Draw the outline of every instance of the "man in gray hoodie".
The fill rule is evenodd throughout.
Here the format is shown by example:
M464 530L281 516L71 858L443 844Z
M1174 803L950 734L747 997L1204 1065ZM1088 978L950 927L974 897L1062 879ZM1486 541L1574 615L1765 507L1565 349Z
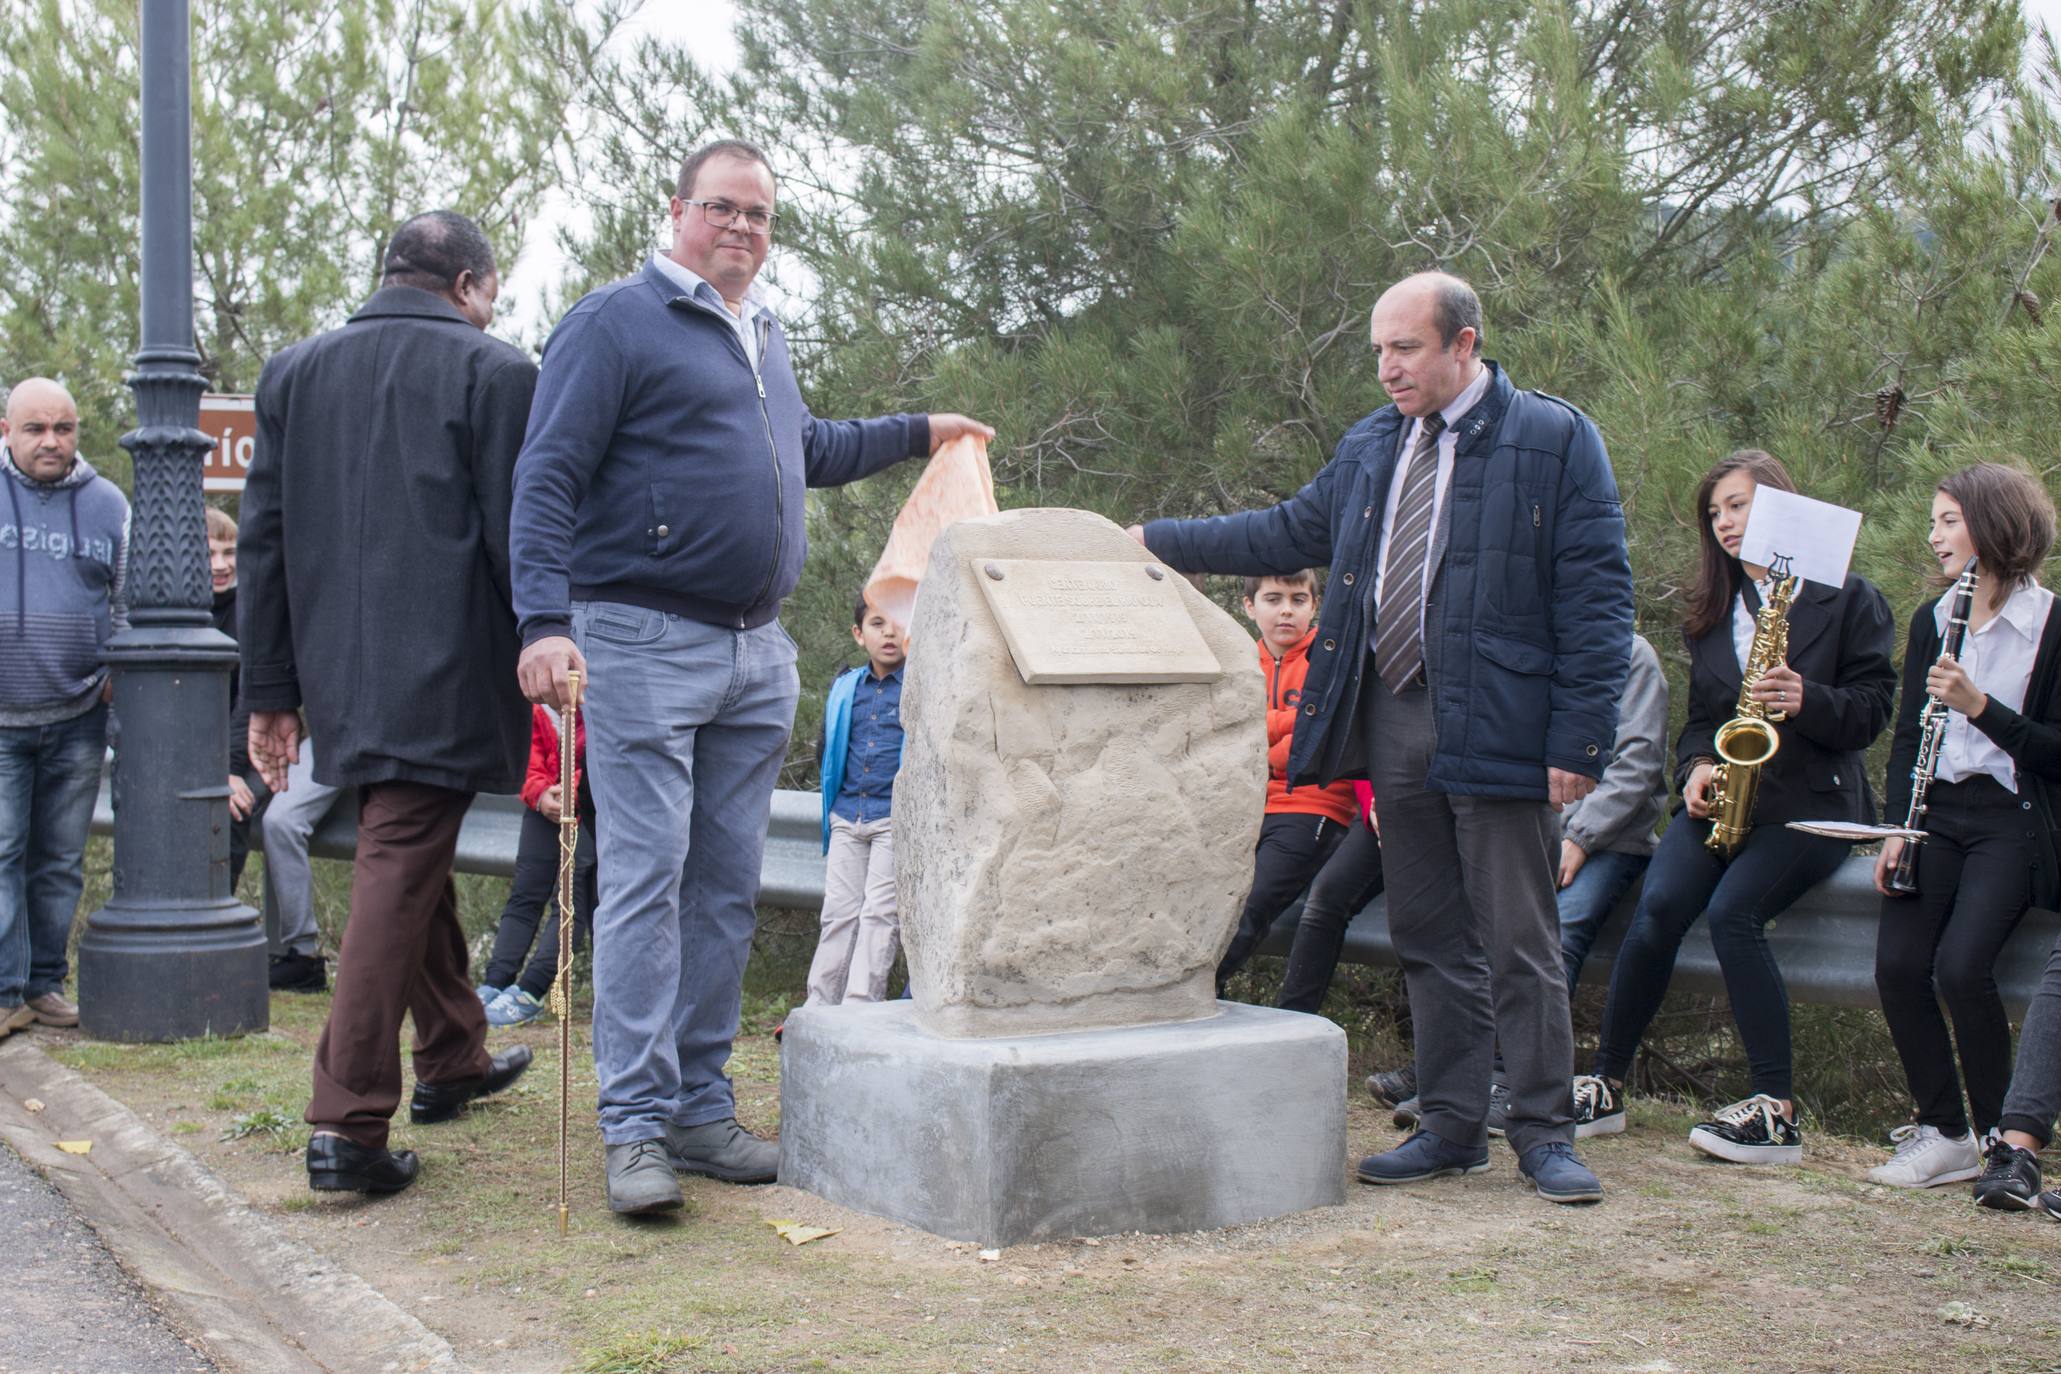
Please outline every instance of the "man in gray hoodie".
M123 581L127 557L129 504L122 491L77 455L78 413L63 385L32 377L11 390L0 429L5 448L0 475L0 615L10 615L14 651L0 656L0 1038L33 1022L57 1026L77 1025L77 1007L63 996L70 931L83 888L83 858L107 737L109 678L101 651L124 620Z

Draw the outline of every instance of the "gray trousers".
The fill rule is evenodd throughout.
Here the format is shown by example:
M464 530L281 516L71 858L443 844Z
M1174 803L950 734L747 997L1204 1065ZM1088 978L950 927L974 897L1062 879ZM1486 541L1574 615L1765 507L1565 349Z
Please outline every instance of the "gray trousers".
M2061 941L2057 943L2030 1002L2020 1034L2014 1070L2000 1120L2000 1129L2021 1131L2051 1145L2057 1117L2061 1117Z
M594 1051L602 1135L608 1145L662 1137L666 1123L693 1126L735 1117L734 1092L725 1071L739 1021L743 978L752 943L765 837L799 691L795 644L777 622L739 631L615 602L573 602L573 633L589 667L585 712L589 775L597 811L599 900L593 920Z
M1572 1032L1555 897L1555 864L1561 826L1546 802L1448 795L1425 786L1435 738L1429 691L1419 687L1393 695L1370 670L1361 696L1370 774L1380 826L1392 937L1406 980L1412 1015L1423 1129L1464 1147L1486 1144L1486 1115L1499 1027L1510 1103L1508 1140L1519 1155L1541 1142L1573 1140L1570 1084Z
M299 761L289 767L287 792L269 796L259 821L263 857L263 913L270 955L277 957L290 952L311 955L319 951L320 939L315 917L309 844L314 831L342 794L343 790L318 783L313 776L315 745L305 739L301 744Z
M859 824L833 814L826 867L825 900L821 911L819 943L809 971L807 1005L881 1001L900 945L891 816Z

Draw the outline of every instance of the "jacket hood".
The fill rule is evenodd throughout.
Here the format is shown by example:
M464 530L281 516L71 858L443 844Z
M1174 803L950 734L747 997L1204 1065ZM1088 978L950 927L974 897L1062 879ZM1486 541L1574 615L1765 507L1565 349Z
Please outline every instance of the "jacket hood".
M90 483L99 475L84 455L76 455L71 469L54 482L39 481L22 470L13 462L11 453L0 448L0 464L9 476L30 490L46 493L82 487Z

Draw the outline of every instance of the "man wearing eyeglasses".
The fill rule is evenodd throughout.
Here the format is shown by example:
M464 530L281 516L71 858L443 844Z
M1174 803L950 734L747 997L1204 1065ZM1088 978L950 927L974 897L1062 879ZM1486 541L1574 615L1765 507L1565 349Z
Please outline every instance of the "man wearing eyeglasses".
M776 618L804 563L804 489L847 483L986 427L959 414L901 414L863 420L817 420L802 401L781 329L751 290L777 227L774 180L762 150L725 139L686 157L670 205L670 248L635 275L586 295L560 322L549 340L516 478L511 547L523 649L518 676L530 700L562 708L573 696L568 674L579 671L599 836L599 904L594 921L595 1050L610 1207L627 1214L680 1208L676 1170L747 1184L774 1180L778 1148L739 1126L725 1067L737 1025L772 795L799 697L795 646Z

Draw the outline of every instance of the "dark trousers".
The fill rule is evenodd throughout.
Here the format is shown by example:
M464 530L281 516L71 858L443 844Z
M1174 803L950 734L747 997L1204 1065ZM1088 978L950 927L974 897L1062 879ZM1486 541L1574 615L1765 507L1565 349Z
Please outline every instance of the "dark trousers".
M1636 1049L1667 991L1682 939L1696 920L1708 913L1711 937L1749 1062L1753 1092L1785 1100L1792 1096L1793 1069L1787 989L1766 938L1765 925L1809 889L1833 874L1850 851L1845 842L1791 830L1780 824L1755 824L1739 853L1728 862L1705 847L1711 823L1681 814L1670 824L1647 871L1636 913L1620 948L1610 984L1595 1073L1616 1081L1626 1078Z
M2018 798L1989 777L1934 784L1928 794L1927 837L1918 850L1918 896L1882 900L1876 957L1876 984L1922 1123L1960 1137L1970 1126L1983 1133L1998 1125L2011 1076L2011 1028L1994 975L1997 958L2031 902L2032 855ZM1954 1027L1951 1039L1939 1002L1943 997ZM1955 1044L1959 1047L1960 1075L1956 1075Z
M544 910L556 911L559 869L559 827L537 811L525 806L522 815L515 869L482 983L499 989L514 984L540 1000L557 975L559 944L555 919L542 940L536 938ZM596 848L592 799L582 786L580 797L579 827L574 866L574 947L585 947L596 899Z
M1510 1094L1508 1137L1519 1157L1537 1145L1574 1140L1569 1075L1572 1033L1554 892L1560 824L1546 801L1446 794L1426 785L1434 743L1430 692L1420 687L1393 694L1370 671L1363 691L1369 770L1379 809L1392 936L1409 992L1424 1129L1461 1146L1484 1145L1495 1042L1501 1030Z
M1290 951L1278 1005L1283 1009L1313 1013L1319 1012L1332 981L1350 919L1384 890L1381 843L1371 825L1354 823L1310 885Z
M1221 997L1230 978L1241 969L1281 915L1306 888L1344 838L1347 827L1334 819L1304 814L1270 814L1265 816L1255 851L1254 879L1237 928L1216 973L1217 990Z
M414 1021L413 1068L418 1083L449 1084L482 1078L489 1070L484 1011L467 978L467 955L451 874L459 828L473 795L410 782L365 786L359 793L359 828L348 921L339 955L331 1013L315 1054L313 1094L304 1119L318 1130L331 1130L370 1148L384 1148L402 1087L398 1037L404 1013Z
M2032 998L2020 1034L2017 1060L1999 1124L2002 1130L2023 1132L2041 1143L2042 1148L2052 1143L2056 1119L2061 1116L2061 942L2057 942Z

